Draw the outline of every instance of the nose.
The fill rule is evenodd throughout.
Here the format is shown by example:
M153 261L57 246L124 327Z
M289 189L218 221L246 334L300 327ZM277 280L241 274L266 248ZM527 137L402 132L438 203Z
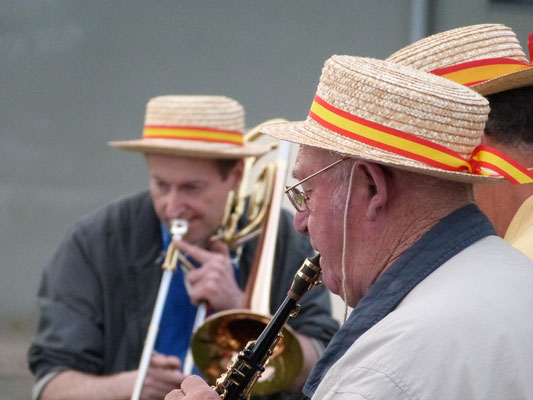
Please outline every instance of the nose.
M174 188L168 192L166 202L166 214L169 219L182 217L185 209L184 199L182 195L180 195L179 190Z
M308 234L308 225L307 227L308 219L308 210L307 210L300 212L298 211L294 214L293 225L296 231L300 233L302 235L307 236Z

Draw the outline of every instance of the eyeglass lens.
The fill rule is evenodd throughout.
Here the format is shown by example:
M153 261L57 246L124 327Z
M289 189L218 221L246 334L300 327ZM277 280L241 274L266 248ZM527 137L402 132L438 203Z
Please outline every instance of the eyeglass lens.
M298 189L296 188L292 188L289 192L290 196L293 201L295 208L299 210L300 211L304 211L306 207L305 202L305 197L303 193Z

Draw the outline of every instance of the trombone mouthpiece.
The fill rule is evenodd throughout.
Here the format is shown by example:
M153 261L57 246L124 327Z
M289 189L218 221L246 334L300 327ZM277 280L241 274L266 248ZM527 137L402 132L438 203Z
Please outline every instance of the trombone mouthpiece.
M171 224L170 231L172 235L174 240L181 240L182 237L187 233L188 227L188 221L184 219L172 219Z

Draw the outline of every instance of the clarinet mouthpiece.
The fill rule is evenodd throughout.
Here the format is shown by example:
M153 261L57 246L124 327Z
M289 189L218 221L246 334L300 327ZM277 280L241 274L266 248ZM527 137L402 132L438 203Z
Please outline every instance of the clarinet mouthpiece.
M297 301L298 301L305 292L309 290L314 286L318 284L318 277L320 276L321 270L319 263L320 255L321 254L317 254L310 258L306 259L302 266L300 268L294 278L293 282L289 291L288 296Z

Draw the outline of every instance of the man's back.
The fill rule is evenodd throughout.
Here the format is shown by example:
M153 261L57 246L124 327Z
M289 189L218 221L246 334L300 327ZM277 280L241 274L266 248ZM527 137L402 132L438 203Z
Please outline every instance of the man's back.
M475 243L442 265L409 293L396 309L362 336L328 373L315 394L316 399L370 398L381 399L444 399L533 398L533 383L525 371L533 371L533 323L528 312L533 308L533 263L501 239L494 236L489 236Z

